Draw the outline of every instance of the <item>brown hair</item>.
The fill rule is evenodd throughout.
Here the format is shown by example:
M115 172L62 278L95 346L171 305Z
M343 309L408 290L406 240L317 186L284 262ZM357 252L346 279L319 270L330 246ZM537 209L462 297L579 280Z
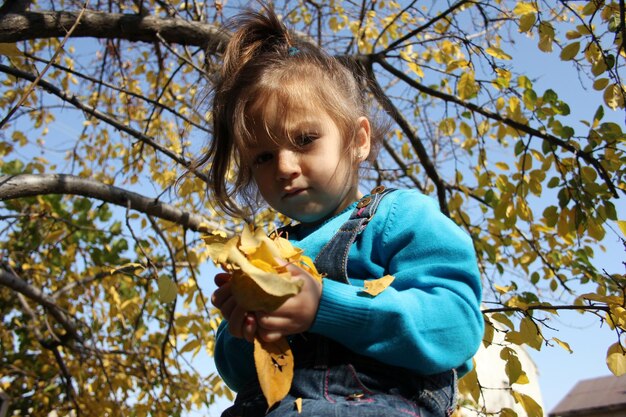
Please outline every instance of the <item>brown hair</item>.
M357 118L370 115L363 86L351 70L314 44L298 38L284 26L271 8L265 6L264 13L250 11L236 17L230 22L236 29L225 50L221 71L213 92L212 109L214 138L208 151L196 160L195 168L210 162L209 173L209 187L218 206L227 213L242 217L246 217L240 205L250 208L258 199L258 192L253 180L250 167L246 163L242 153L255 139L251 132L250 108L259 102L273 99L282 104L280 111L286 114L300 103L312 103L328 114L337 125L346 143L347 152L352 150L357 129ZM385 129L369 116L371 127L371 151L368 159L373 160ZM228 178L233 169L235 178Z

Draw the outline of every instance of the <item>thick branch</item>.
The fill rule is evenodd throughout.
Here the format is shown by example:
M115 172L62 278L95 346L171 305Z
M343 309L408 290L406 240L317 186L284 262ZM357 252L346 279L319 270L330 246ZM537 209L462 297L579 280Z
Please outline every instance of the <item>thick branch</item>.
M19 277L12 273L0 268L0 285L5 286L12 289L43 306L61 325L65 330L69 336L82 343L82 338L68 316L54 301L44 294L38 289L33 287Z
M524 312L536 310L545 311L569 310L582 311L603 311L608 312L610 311L610 307L606 305L560 305L556 306L546 305L533 305L525 307L510 307L490 308L481 310L483 314L487 314L501 312Z
M166 220L170 221L190 230L199 231L201 223L217 229L218 227L200 216L185 212L173 206L161 202L154 198L150 198L127 190L90 179L64 174L22 174L11 176L0 176L0 200L5 200L39 195L54 194L70 194L93 198L113 204L124 207L129 203L131 209Z
M224 47L228 36L212 25L175 18L162 18L132 14L123 14L86 11L72 37L87 37L109 39L124 39L130 41L158 42L157 34L169 43L201 47L211 53L216 53ZM62 37L66 35L68 28L75 24L79 13L66 11L56 12L33 12L11 13L3 16L0 20L0 43L8 43L32 39Z

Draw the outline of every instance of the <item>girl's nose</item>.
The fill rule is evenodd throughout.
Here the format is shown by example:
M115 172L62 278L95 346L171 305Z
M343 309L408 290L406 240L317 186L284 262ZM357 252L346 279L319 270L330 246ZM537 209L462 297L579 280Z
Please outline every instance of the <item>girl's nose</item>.
M292 179L296 177L300 174L300 167L297 156L292 151L288 150L282 150L277 153L276 158L276 173L277 179L283 180L288 179Z

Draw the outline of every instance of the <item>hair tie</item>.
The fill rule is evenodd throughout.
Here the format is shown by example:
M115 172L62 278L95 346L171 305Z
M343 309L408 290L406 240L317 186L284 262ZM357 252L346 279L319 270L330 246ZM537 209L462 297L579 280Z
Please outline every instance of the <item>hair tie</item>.
M288 54L289 56L293 56L299 53L300 51L300 49L294 46L290 46L288 49Z

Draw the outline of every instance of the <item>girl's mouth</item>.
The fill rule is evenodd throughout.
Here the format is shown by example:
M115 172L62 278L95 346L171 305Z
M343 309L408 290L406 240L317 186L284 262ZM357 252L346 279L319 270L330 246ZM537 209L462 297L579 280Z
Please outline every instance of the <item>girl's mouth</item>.
M304 188L294 188L284 193L283 198L288 199L297 196L301 194L308 189Z

